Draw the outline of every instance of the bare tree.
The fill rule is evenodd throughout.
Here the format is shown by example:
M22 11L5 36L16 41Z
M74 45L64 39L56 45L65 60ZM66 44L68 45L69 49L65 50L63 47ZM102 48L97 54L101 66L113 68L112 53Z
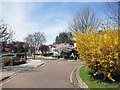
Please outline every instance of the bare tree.
M2 50L4 46L3 47L3 43L8 41L9 39L9 41L12 40L14 32L15 31L11 29L13 28L7 24L3 24L1 25L0 26L0 53L2 53Z
M0 25L0 41L7 41L8 39L12 39L14 32L14 30L12 30L12 26L10 26L7 24L4 24Z
M119 17L120 18L118 13L119 11L118 7L120 6L117 4L120 4L120 2L107 2L106 5L106 9L104 10L106 15L107 15L107 17L116 23L120 22L119 21Z
M36 32L32 34L28 34L25 38L25 42L27 42L28 43L30 47L34 47L34 59L35 57L35 53L38 48L39 50L39 46L43 44L45 41L46 43L46 40L44 34L40 32Z
M83 33L88 29L89 30L91 28L98 28L98 27L100 23L97 21L99 21L96 16L94 12L91 12L89 8L84 9L83 11L77 12L73 19L68 28L72 31L78 31ZM96 27L95 25L96 23Z

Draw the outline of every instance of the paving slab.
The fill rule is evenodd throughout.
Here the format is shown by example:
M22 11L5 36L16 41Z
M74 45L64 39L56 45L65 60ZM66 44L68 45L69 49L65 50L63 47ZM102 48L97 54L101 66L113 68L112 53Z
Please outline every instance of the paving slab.
M0 81L4 80L6 78L16 74L20 73L29 69L31 69L39 66L45 63L40 60L34 60L28 59L26 63L20 65L10 66L6 66L3 68L1 68L0 79Z

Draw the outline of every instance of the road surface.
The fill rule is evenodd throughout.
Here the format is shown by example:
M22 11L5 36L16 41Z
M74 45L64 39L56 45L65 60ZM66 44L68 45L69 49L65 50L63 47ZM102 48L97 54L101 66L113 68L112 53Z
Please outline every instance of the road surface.
M83 62L76 62L66 61L50 60L43 60L44 64L44 65L41 66L27 71L18 75L13 77L14 78L7 79L7 80L3 82L2 87L3 88L74 88L74 87L70 82L70 75L72 71L74 68L83 64Z

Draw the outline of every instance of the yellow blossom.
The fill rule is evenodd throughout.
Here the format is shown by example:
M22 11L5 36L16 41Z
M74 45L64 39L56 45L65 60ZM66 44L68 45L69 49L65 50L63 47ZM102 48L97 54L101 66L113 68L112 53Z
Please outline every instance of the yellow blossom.
M76 42L77 49L76 49L80 55L78 56L84 60L86 64L90 69L93 74L93 75L102 74L104 75L104 80L107 76L110 80L115 81L112 77L111 74L117 72L115 71L120 70L120 66L119 68L120 63L117 62L119 62L118 53L118 48L120 48L120 44L118 44L118 29L114 28L117 26L115 24L114 27L109 26L108 22L107 20L106 26L102 23L104 22L100 23L105 26L103 26L101 27L105 30L100 33L96 32L99 30L92 30L94 29L86 30L86 33L82 33L74 31L74 35L72 36L77 37L72 39L72 40ZM110 71L111 66L112 68Z

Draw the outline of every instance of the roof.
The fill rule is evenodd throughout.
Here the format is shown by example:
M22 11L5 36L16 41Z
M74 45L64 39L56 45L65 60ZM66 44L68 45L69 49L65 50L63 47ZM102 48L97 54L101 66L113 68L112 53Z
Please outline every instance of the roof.
M10 51L12 49L10 48L5 48L5 51Z

